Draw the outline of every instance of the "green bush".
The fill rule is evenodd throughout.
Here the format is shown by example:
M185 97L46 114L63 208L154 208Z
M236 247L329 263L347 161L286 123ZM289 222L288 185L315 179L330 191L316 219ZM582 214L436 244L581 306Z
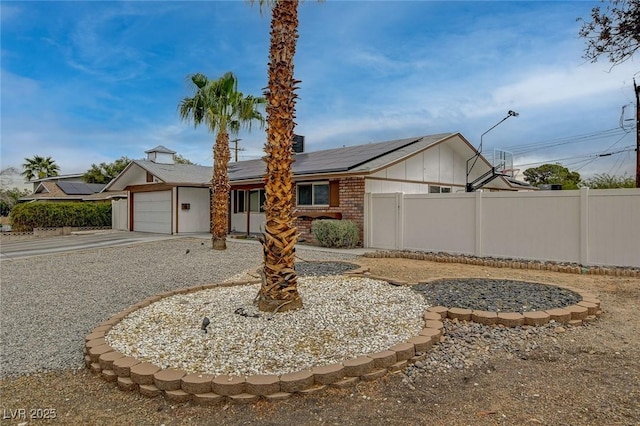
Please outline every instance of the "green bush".
M358 226L355 222L347 220L339 220L324 219L320 220L316 220L312 222L312 232L316 240L321 246L337 248L353 248L358 244L360 234Z
M12 230L20 232L27 232L31 231L35 228L51 228L68 226L71 227L106 227L111 226L111 203L51 202L33 202L31 203L21 203L13 207L10 214L12 226Z

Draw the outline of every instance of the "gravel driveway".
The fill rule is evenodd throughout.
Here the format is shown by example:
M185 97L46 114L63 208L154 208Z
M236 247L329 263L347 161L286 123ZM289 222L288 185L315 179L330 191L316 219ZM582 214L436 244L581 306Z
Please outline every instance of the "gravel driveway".
M85 336L98 324L116 313L149 296L169 290L201 284L224 281L258 267L261 263L261 245L244 242L229 242L227 251L212 251L207 240L189 237L121 247L115 247L3 261L1 265L0 313L0 377L71 368L83 368L82 350ZM297 253L303 260L353 260L353 255L299 249Z

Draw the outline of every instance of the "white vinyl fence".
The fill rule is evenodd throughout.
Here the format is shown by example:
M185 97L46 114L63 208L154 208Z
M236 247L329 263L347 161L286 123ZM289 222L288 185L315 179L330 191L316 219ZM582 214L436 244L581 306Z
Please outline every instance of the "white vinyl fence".
M584 265L630 266L640 268L640 189L591 190L585 188L575 191L501 192L486 192L439 194L369 193L365 194L365 247L371 248L441 252L479 256L579 263Z
M128 215L128 206L127 199L116 199L111 201L112 205L112 230L129 230Z

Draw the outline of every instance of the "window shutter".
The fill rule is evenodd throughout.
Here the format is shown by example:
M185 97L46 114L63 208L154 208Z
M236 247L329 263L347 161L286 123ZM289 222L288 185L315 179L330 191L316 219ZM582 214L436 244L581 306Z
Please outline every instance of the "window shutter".
M339 207L340 203L339 196L339 181L330 181L329 184L329 203L330 207Z

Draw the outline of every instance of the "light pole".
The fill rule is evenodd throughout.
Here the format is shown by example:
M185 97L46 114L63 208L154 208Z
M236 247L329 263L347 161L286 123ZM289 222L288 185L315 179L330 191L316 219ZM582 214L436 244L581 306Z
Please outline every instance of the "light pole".
M520 114L512 110L509 110L506 116L501 120L482 134L478 150L474 156L467 160L466 165L466 192L474 192L469 183L469 176L471 171L475 165L482 151L483 141L483 137L489 132L506 120L511 117L518 117ZM470 168L469 166L469 162L474 160Z

